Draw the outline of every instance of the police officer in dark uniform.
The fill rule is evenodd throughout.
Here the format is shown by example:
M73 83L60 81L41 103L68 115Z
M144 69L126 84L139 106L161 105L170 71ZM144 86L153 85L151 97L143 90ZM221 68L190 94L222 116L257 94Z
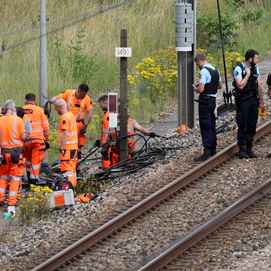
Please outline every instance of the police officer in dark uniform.
M251 49L246 52L245 57L245 61L237 65L234 70L234 80L233 85L235 89L233 93L235 97L236 106L236 110L238 130L237 138L239 147L239 158L252 158L257 157L252 150L252 144L254 136L256 131L256 127L258 118L258 107L264 112L265 108L263 101L262 89L260 81L260 73L258 68L256 64L258 60L258 52L252 49Z
M201 71L199 77L199 83L194 84L194 91L200 94L198 100L196 100L199 104L198 108L199 112L199 121L201 132L202 139L204 150L204 154L199 157L193 159L195 160L193 161L202 162L209 158L216 153L216 148L217 142L215 124L215 116L214 112L216 105L217 89L222 88L222 84L220 74L218 70L213 66L209 63L207 63L206 57L202 54L198 54L194 60Z

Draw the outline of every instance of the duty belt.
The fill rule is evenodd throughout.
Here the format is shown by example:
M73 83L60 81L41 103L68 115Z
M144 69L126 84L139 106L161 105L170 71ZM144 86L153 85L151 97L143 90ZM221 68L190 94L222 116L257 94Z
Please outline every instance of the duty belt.
M201 95L200 94L199 99L195 99L195 101L206 105L212 104L216 103L216 97L210 96Z

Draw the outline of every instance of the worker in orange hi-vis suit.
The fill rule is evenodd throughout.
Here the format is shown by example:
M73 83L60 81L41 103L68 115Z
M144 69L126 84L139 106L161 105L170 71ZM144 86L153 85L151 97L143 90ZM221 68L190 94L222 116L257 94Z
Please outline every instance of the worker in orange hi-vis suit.
M0 139L1 153L0 180L0 206L4 206L5 192L9 182L9 193L7 202L9 206L13 206L16 204L19 185L20 180L23 174L23 150L22 148L23 144L22 142L25 138L25 129L21 118L17 117L15 104L13 100L9 100L4 103L2 110L2 116L0 119Z
M64 99L58 99L55 103L55 108L59 115L61 115L59 126L59 144L60 168L63 176L67 178L73 185L75 187L77 183L76 164L76 159L78 147L78 143L77 128L75 116L67 110L67 105Z
M92 105L90 97L87 94L90 88L85 84L80 84L77 90L69 89L56 96L53 97L50 102L53 103L57 101L57 100L61 98L65 100L67 104L68 110L73 113L76 119L77 124L78 140L78 155L77 164L79 170L79 164L82 159L82 153L81 148L85 145L86 139L85 134L87 127L91 120L92 116ZM87 113L86 121L85 118L85 113Z
M99 103L101 108L104 112L103 121L102 119L101 135L100 140L96 140L95 144L96 144L97 147L101 146L105 143L107 142L107 138L109 129L109 121L108 102L108 95L102 95L98 100ZM108 154L106 158L103 154L102 157L102 169L106 169L110 167L110 158L109 160L110 152L110 146L108 149Z
M139 124L136 120L132 119L130 119L130 115L129 108L127 108L127 136L128 158L131 158L131 154L135 151L135 140L133 135L135 134L135 130L143 134L148 135L151 137L155 137L156 135L155 133L151 132L151 133L146 129ZM112 166L118 163L119 159L119 148L118 144L114 144L110 146L111 150L110 155L110 166ZM109 130L114 132L108 135L107 139L107 143L108 142L112 140L117 139L119 132L119 127L115 129L114 128L110 128ZM106 152L108 148L108 145L106 145L102 148L101 153L106 156ZM116 142L118 141L113 141Z
M25 104L23 107L25 112L25 116L29 118L31 122L32 133L30 135L29 139L25 140L25 143L23 148L26 161L26 167L28 178L28 187L31 183L35 185L38 183L41 166L46 154L46 149L49 148L49 123L47 118L44 113L44 109L36 105L36 96L32 93L28 93L25 97Z
M29 139L30 135L32 132L31 125L31 121L25 114L24 108L20 107L18 107L16 108L17 116L21 118L23 122L25 130L26 130L26 134L25 138L26 140ZM17 197L19 199L21 198L22 186L22 178L21 178L18 192ZM27 174L25 164L25 158L24 159L23 157L23 162L24 166L23 171L23 175L25 179L26 181L27 179ZM24 158L25 156L25 154L24 153Z

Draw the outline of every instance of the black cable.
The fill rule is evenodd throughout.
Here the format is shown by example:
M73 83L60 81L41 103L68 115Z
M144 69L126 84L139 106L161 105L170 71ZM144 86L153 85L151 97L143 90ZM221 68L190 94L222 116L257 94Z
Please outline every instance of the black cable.
M104 180L116 178L118 176L114 176L114 173L122 173L121 176L129 175L137 171L154 163L155 161L163 159L167 155L165 149L157 147L147 147L147 143L151 137L146 140L144 136L140 134L133 134L137 136L144 137L145 142L142 147L139 151L133 152L132 157L118 163L102 171L95 174L95 178L99 181ZM131 135L127 135L117 138L131 137ZM110 142L116 141L118 139L114 139ZM157 139L155 139L157 144L159 143Z

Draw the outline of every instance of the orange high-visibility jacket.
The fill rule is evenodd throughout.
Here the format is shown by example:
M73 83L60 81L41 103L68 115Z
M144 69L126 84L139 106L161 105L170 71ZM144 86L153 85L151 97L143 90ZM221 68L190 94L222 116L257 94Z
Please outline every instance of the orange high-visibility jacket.
M134 128L135 120L129 118L127 121L127 135L131 135L128 137L127 136L128 152L136 151L135 150L135 140L133 135L135 134L134 132ZM116 143L115 145L111 145L111 150L116 153L118 152L118 146ZM116 138L116 133L115 132L111 134L113 140L114 139ZM117 131L117 135L118 133L120 128L118 126ZM111 127L110 130L113 130Z
M6 148L8 149L18 147L23 147L23 143L21 140L21 134L25 132L25 130L22 119L18 117L13 115L11 116L7 116L3 115L0 119L0 142L1 148Z
M68 108L67 107L68 111L69 111L73 113L77 121L80 120L84 120L85 116L85 110L89 110L92 109L92 105L90 97L87 95L83 98L85 99L77 99L75 93L76 90L69 89L59 94L59 97L65 100L67 104Z
M109 113L107 110L104 114L104 116L102 122L101 132L100 145L104 145L102 144L106 143L107 138L108 134L104 132L110 131L109 130Z
M78 149L78 143L77 128L75 116L70 112L65 112L61 117L59 124L59 145L60 147L62 136L62 130L68 130L68 136L67 141L65 147L65 149L74 150Z
M33 138L37 138L42 139L49 140L49 123L47 118L45 114L44 113L44 109L35 105L31 104L26 104L26 105L22 107L25 109L25 115L30 118L31 122L32 133L30 135L30 139Z

